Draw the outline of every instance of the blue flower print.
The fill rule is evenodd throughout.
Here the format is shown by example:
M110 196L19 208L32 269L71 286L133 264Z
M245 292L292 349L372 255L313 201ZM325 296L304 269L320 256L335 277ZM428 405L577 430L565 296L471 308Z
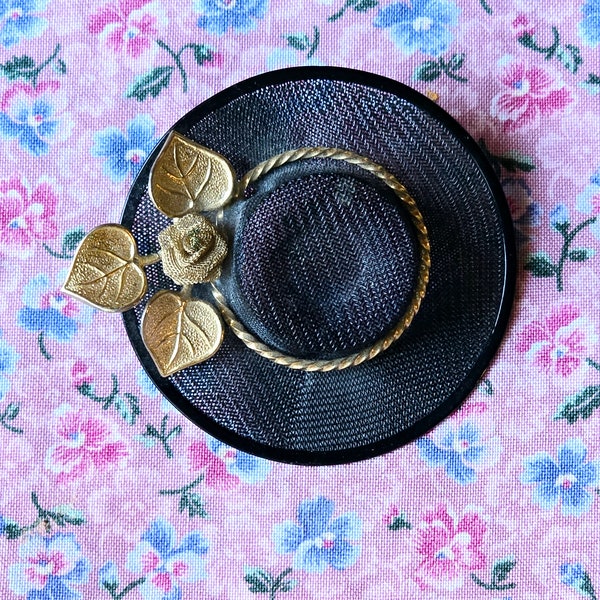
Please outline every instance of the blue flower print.
M145 579L139 588L144 600L180 600L181 594L180 581L187 582L195 582L206 577L205 564L205 555L208 550L208 542L199 531L192 532L185 536L178 546L176 533L174 527L163 519L159 518L151 524L141 537L141 541L132 552L128 554L126 566L132 573L141 574ZM115 574L106 572L106 576L111 577Z
M13 347L8 344L5 340L0 339L0 401L10 389L10 382L6 375L12 374L20 357Z
M18 324L28 331L39 332L60 342L68 342L74 337L80 324L90 323L93 313L93 309L65 295L60 286L66 280L66 273L62 271L53 282L48 275L44 274L37 275L24 287L23 296L24 307L19 310L17 314Z
M458 24L459 8L453 3L448 0L413 0L409 3L395 3L381 10L375 19L374 26L382 28L390 28L392 39L404 54L411 54L419 50L426 54L437 56L444 52L453 40L452 28Z
M114 561L108 561L99 569L98 574L99 587L103 589L107 586L114 586L118 587L119 583L119 580L117 567Z
M254 28L256 24L254 20L263 18L267 10L268 0L195 0L194 8L200 15L197 22L198 26L211 33L223 35L230 27L237 31L246 32Z
M582 565L578 563L565 563L561 565L560 570L561 581L562 583L571 587L578 587L579 584L583 579L585 571Z
M596 217L596 220L590 225L589 229L596 239L600 239L600 167L590 178L588 184L576 198L576 209L581 213L590 217Z
M24 38L32 38L41 35L47 26L47 20L36 15L46 8L47 0L0 0L0 42L3 46L8 47L18 43Z
M3 93L0 99L0 136L7 138L13 138L18 140L20 147L37 157L48 154L50 149L50 145L57 141L66 139L71 132L73 123L68 113L64 111L67 99L58 82L50 81L33 86L20 82L15 83Z
M267 460L239 451L216 439L206 434L206 444L209 450L225 463L226 472L231 475L238 478L245 483L252 484L258 483L265 480L271 469L271 463Z
M555 229L559 230L563 227L569 223L569 212L567 208L564 204L557 204L550 212L549 217L550 225Z
M89 561L82 556L80 547L73 534L59 533L49 537L44 537L38 534L30 535L19 549L19 556L22 562L9 566L8 575L10 589L18 595L27 596L27 600L78 600L83 596L73 587L87 583L90 569Z
M473 483L477 480L477 470L484 467L493 465L497 460L501 450L498 439L494 437L485 440L480 429L470 421L466 421L458 425L451 421L441 425L433 432L432 437L422 437L415 442L422 458L430 467L443 467L450 478L463 485Z
M585 43L590 46L597 46L600 42L600 0L587 0L581 8L583 18L579 25L579 33Z
M324 497L318 497L314 499L304 501L299 505L297 513L297 523L287 521L274 527L273 536L276 551L281 554L294 552L294 569L317 573L323 573L329 565L341 571L355 564L360 554L360 546L351 542L361 537L362 523L356 513L347 513L332 520L334 509L334 502Z
M558 448L558 460L554 461L548 453L540 452L524 460L524 470L521 477L522 484L536 484L533 496L533 501L545 509L551 509L560 503L563 515L580 516L589 511L595 495L586 489L599 483L600 477L600 462L586 462L587 450L582 441L578 439L571 439Z
M136 376L137 382L144 395L153 398L160 396L160 408L163 413L177 412L173 404L163 396L160 393L158 389L149 377L143 368L136 371ZM143 443L152 441L145 437L142 439Z
M156 144L155 131L155 123L149 115L139 115L128 122L125 134L116 127L109 127L97 133L94 138L94 144L91 150L93 156L105 159L104 168L104 173L115 182L124 180L126 176L130 174L135 177L140 170L145 160Z
M322 65L322 63L318 58L314 57L307 59L305 54L291 48L276 48L270 52L266 59L266 70L273 70L303 65L318 66Z
M159 392L155 385L147 374L145 370L141 368L136 373L136 378L138 385L144 394L145 395L150 397L154 397L158 396Z
M580 563L563 563L560 568L560 575L562 583L580 592L582 595L593 599L597 598L591 579L589 575Z

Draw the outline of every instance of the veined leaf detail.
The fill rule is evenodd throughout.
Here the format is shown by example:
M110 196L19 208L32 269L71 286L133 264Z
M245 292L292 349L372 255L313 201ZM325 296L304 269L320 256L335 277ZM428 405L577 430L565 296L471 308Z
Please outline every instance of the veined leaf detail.
M182 369L203 362L212 356L220 347L223 337L223 327L219 314L210 304L201 300L187 299L173 292L163 290L154 295L150 300L145 310L141 327L143 340L162 376L166 377Z
M215 210L225 205L234 194L235 174L232 167L226 158L173 131L167 139L153 166L150 177L150 195L156 207L169 217L181 217L188 213Z
M108 224L95 228L83 239L76 253L66 281L63 287L65 292L87 302L96 307L109 312L121 312L133 307L141 300L147 289L147 281L143 269L136 263L137 253L137 245L131 233L120 225Z

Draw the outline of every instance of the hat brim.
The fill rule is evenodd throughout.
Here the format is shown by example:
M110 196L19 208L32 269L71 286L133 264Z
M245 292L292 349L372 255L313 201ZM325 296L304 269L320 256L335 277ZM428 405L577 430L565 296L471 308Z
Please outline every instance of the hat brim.
M353 70L329 67L302 67L266 73L240 83L210 98L178 121L172 129L228 157L240 177L246 170L277 153L303 146L327 146L348 149L382 164L403 182L417 201L428 228L431 242L431 282L422 306L409 330L378 358L350 369L325 373L295 372L256 355L228 331L221 350L206 362L166 378L160 376L140 337L140 321L145 302L124 314L126 332L146 371L159 389L185 415L211 435L240 450L274 460L302 464L337 464L364 459L390 451L419 437L456 409L474 388L498 348L507 325L515 290L516 258L511 217L501 186L479 146L453 118L423 95L393 80ZM142 254L157 251L157 233L166 223L150 202L147 189L150 168L161 147L159 143L133 184L121 222L133 231ZM148 269L149 295L169 286L157 265Z

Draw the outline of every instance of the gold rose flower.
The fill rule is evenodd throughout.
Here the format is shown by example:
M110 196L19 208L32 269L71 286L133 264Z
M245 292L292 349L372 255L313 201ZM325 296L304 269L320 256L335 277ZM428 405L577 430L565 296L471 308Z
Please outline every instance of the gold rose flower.
M226 241L209 220L198 214L187 214L158 234L163 270L174 282L180 285L190 285L212 281L221 275L221 264L227 253Z

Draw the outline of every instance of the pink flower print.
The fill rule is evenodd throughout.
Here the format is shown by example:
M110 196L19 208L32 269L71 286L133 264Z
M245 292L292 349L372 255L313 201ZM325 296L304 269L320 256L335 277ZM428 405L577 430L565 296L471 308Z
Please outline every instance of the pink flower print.
M383 525L392 531L397 531L403 529L411 529L411 524L407 520L405 516L396 504L390 504L383 518L382 517Z
M40 590L46 586L49 577L62 577L74 568L73 562L68 560L64 553L54 550L48 551L40 548L36 555L29 558L30 566L26 571L31 587Z
M600 239L600 220L598 217L600 214L600 167L591 176L588 184L577 197L576 202L576 209L590 218L596 217L595 222L591 223L590 230L596 239Z
M387 512L383 517L383 524L390 527L394 521L400 514L400 510L396 504L391 504L388 508Z
M227 472L226 462L210 450L204 441L200 441L191 443L188 451L193 470L204 470L204 481L207 486L219 489L229 489L235 486L239 482L239 478Z
M271 467L268 461L235 449L218 440L206 435L206 442L195 442L190 445L189 453L193 468L196 470L205 469L205 481L207 485L223 489L227 489L242 481L249 484L261 483L267 476Z
M0 252L6 255L25 259L32 256L36 242L56 238L57 229L55 221L55 213L57 202L57 198L50 184L44 181L40 182L34 190L30 189L26 182L15 176L8 179L0 180Z
M586 358L588 347L596 341L596 335L586 318L580 316L579 310L575 306L569 305L564 305L552 310L549 316L542 319L533 320L520 332L517 343L517 350L526 353L532 363L548 374L557 374L563 377L570 375L581 363Z
M592 194L589 199L590 211L590 215L597 217L600 213L600 193Z
M449 418L452 419L457 419L466 417L470 415L479 415L485 413L488 409L488 404L483 401L467 401L459 410L452 414Z
M60 482L76 479L96 469L100 469L113 465L128 454L125 445L122 441L114 441L111 430L104 422L97 419L87 418L75 411L67 411L59 418L57 433L61 441L49 449L46 455L46 468L57 475Z
M161 12L156 3L148 3L148 0L119 0L118 2L110 3L101 8L98 12L91 17L88 27L90 33L99 35L109 49L117 53L125 52L129 57L138 58L152 46L154 38L158 33L158 24L163 20Z
M572 101L571 94L562 83L554 79L545 71L537 67L527 68L523 63L512 61L503 66L500 78L501 83L509 90L496 94L491 103L491 115L504 122L505 131L515 130L530 125L536 121L539 116L549 115L557 111L565 109Z
M222 68L225 63L224 55L220 52L212 52L211 57L207 60L206 65L211 67L218 68Z
M415 582L424 590L428 589L452 591L458 589L463 585L466 574L473 570L485 568L486 559L481 549L486 526L480 515L468 510L459 518L452 517L445 506L441 505L434 510L426 512L416 534L416 550L420 557L420 561L413 575Z
M19 549L19 562L8 567L8 580L11 590L19 596L41 599L58 598L57 592L63 599L78 600L82 597L74 587L87 583L90 570L89 560L82 555L80 546L72 533L66 534L61 532L49 537L43 537L37 533L26 536Z
M78 358L71 369L71 379L74 387L77 388L85 384L91 384L94 379L92 374L90 373L88 365Z
M56 310L65 317L70 318L74 318L79 312L79 307L76 301L72 298L68 297L59 289L52 289L41 295L40 309L47 310L51 309Z
M520 37L526 34L531 35L534 33L534 28L529 19L525 14L519 13L511 23L511 29L515 36Z
M139 543L127 556L126 568L134 573L142 575L140 593L144 600L177 600L182 598L180 582L194 583L208 576L205 569L206 555L210 546L200 531L189 532L178 545L175 528L162 518L157 518L142 535Z

